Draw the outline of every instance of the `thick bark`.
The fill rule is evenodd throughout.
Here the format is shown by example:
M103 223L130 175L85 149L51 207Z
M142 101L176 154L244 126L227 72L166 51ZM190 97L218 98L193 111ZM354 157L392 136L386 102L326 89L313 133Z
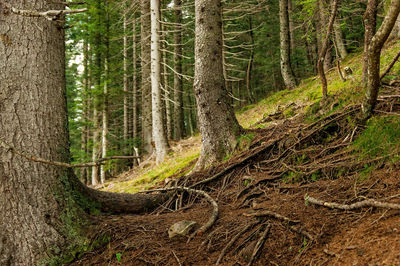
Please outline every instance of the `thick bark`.
M17 148L52 160L65 161L69 160L65 86L64 57L64 39L63 30L57 26L56 22L41 18L24 17L10 13L1 13L0 35L5 37L0 43L0 137ZM66 214L67 203L66 192L62 183L67 177L66 169L34 163L0 148L0 265L35 265L48 256L54 255L54 249L63 247L70 238L66 240L61 223ZM15 8L35 10L63 9L63 5L45 1L35 1L25 2L14 0L7 2ZM71 219L71 227L75 221Z
M184 127L183 104L183 82L181 74L183 69L182 66L182 9L182 0L174 0L175 15L174 44L174 71L175 69L174 78L174 139L178 140L184 137Z
M242 130L236 118L232 107L229 103L228 95L225 87L225 83L223 74L222 53L222 42L221 0L200 0L195 2L195 71L194 86L197 105L200 130L202 137L202 146L200 156L195 169L200 169L205 168L222 159L233 151L237 143L237 138L240 134Z
M337 13L338 5L339 0L334 0L332 4L332 9L327 31L325 37L319 56L318 61L318 70L320 77L322 85L322 90L323 98L326 98L328 93L327 86L327 82L324 69L324 61L326 58L326 54L328 49L329 41L329 36L332 30L334 21Z
M150 75L151 75L150 62L150 30L151 26L150 15L150 2L147 0L141 0L141 71L142 77L141 82L142 104L142 134L143 150L147 155L151 155L153 151L152 140L152 99Z
M342 30L341 31L340 25L338 21L338 17L337 17L334 22L334 28L335 40L336 46L339 52L341 58L343 59L347 57L348 53L345 46L345 43Z
M153 137L155 145L156 163L161 163L164 159L168 152L169 148L168 140L167 139L164 124L162 103L161 96L161 66L160 39L160 0L150 0L151 16L151 77L152 99L152 107Z
M376 22L377 10L379 2L378 0L368 0L367 8L363 17L365 30L364 37L364 48L363 61L362 78L364 85L366 85L368 80L368 51L370 43L376 31Z
M400 11L400 0L392 0L387 14L384 19L382 24L376 33L371 40L368 51L368 66L367 71L368 75L368 79L366 87L366 93L365 100L362 106L362 109L365 117L367 118L371 116L373 111L376 104L380 83L380 57L382 48L385 42L388 38L393 28Z
M290 61L290 40L289 23L288 4L288 0L279 0L280 14L279 12L280 22L280 56L281 74L284 82L287 89L291 89L295 88L296 84Z

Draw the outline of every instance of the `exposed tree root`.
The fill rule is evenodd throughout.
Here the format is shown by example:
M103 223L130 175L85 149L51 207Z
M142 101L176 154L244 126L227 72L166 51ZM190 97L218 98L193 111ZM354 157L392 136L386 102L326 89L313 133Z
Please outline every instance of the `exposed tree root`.
M365 200L355 203L349 205L345 204L341 204L333 202L326 202L312 197L307 195L305 195L305 202L334 209L347 210L352 210L367 207L386 208L400 210L400 204L391 203L387 203L374 200L375 199L369 199Z
M252 265L254 261L256 261L257 258L259 254L261 249L264 244L270 230L271 226L269 223L267 226L260 237L253 251L253 253L248 264L247 264L248 266Z
M207 222L207 223L202 226L191 235L188 240L189 241L196 235L200 235L207 231L207 230L213 226L218 217L218 205L214 199L205 192L201 190L196 190L191 188L183 187L173 187L169 188L164 188L145 191L139 192L142 193L158 192L175 191L186 192L200 195L206 198L211 204L213 208L212 214Z
M249 224L247 225L233 237L223 249L220 254L217 261L216 260L216 265L220 265L219 264L227 251L229 250L239 237L255 225L259 223L257 222L255 223Z

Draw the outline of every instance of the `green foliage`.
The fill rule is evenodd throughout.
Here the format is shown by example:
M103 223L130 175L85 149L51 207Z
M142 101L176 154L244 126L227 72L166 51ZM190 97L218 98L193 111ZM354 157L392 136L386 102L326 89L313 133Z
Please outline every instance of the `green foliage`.
M399 157L398 157L400 138L400 118L393 116L388 116L384 117L374 117L370 119L367 123L367 127L364 131L355 141L353 145L354 150L359 154L361 159L374 159L379 157L386 158L390 158L391 161L398 161Z
M116 258L119 263L121 263L122 253L116 253Z

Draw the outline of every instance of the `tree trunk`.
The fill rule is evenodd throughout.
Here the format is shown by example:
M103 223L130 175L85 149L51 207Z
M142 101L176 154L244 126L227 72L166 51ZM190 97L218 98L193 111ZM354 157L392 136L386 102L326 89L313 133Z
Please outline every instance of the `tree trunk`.
M85 160L87 159L89 138L89 125L88 127L89 117L90 104L89 97L89 76L88 65L89 49L88 40L87 36L85 36L83 48L83 68L84 66L83 75L83 86L82 99L84 104L83 109L81 121L82 121L81 142L81 148L85 155ZM88 168L80 168L80 177L81 181L85 184L89 184Z
M292 0L288 0L288 12L289 26L289 30L290 48L290 54L294 54L295 44L295 31L293 19L293 9Z
M365 30L364 37L364 49L363 60L362 79L365 87L366 84L367 86L368 78L368 54L369 46L374 35L375 35L376 29L376 20L377 10L379 2L378 0L368 0L367 8L363 17Z
M347 57L348 53L345 46L345 43L342 30L341 31L340 25L338 21L338 17L337 17L334 22L334 29L336 48L337 46L341 59L343 59Z
M1 15L0 32L1 38L0 45L0 138L16 148L48 159L66 162L70 159L66 107L65 83L64 32L55 22L42 18L24 17L8 12ZM0 146L0 265L36 265L40 262L45 263L49 256L52 256L69 241L80 241L78 231L74 239L68 233L72 233L79 220L72 209L76 204L71 200L68 188L68 172L63 168L35 163L8 152ZM23 2L14 0L8 2L13 8L36 10L63 9L64 5L42 0ZM70 217L71 231L67 231L64 222Z
M252 18L249 16L248 20L249 24L249 33L251 41L251 45L252 45L250 53L250 57L248 63L246 74L246 86L248 102L252 103L255 101L252 93L251 84L252 71L253 67L254 57L254 53L255 45L253 27L252 22Z
M151 155L153 151L152 140L152 95L150 78L151 72L150 65L150 30L151 26L150 15L150 4L148 0L141 0L141 63L142 79L141 83L142 103L142 134L143 150L147 155Z
M290 38L289 25L288 4L288 0L279 0L280 14L279 12L280 22L280 58L281 72L283 80L287 89L292 89L296 87L296 82L293 73L290 61Z
M151 14L151 76L152 98L152 105L153 137L155 145L156 159L157 164L162 162L167 154L169 149L168 141L166 135L164 124L160 85L161 83L161 70L160 65L161 61L160 50L160 4L159 0L150 0Z
M163 80L162 78L163 84L163 91L163 95L165 110L166 135L168 140L172 139L172 123L171 104L171 97L173 97L172 93L170 89L168 75L169 77L169 74L167 66L168 62L167 53L167 45L165 44L161 47L163 47L162 57L163 65ZM166 40L166 36L164 34L164 40ZM164 28L163 26L162 29Z
M368 51L368 66L367 71L368 75L368 79L366 87L366 96L362 108L365 118L367 118L371 116L376 104L380 83L380 60L381 50L385 42L388 38L393 28L400 11L400 0L391 0L389 10L385 17L383 22L379 29L376 33L371 40Z
M320 77L322 85L322 90L323 98L326 98L328 93L327 86L327 82L324 69L324 61L326 58L326 54L328 49L329 41L329 36L332 30L334 21L337 13L338 5L339 0L334 0L332 4L332 10L331 15L329 21L328 28L325 37L318 60L318 70Z
M124 150L124 154L128 152L126 148L127 146L128 137L129 133L129 127L128 123L129 119L128 98L129 94L128 93L128 68L127 64L128 56L127 25L126 12L124 12L123 19L123 128Z
M237 143L237 138L240 134L242 130L236 118L231 105L230 105L225 85L222 60L222 46L223 42L221 13L222 9L220 0L199 0L195 2L195 74L194 83L195 95L197 103L199 124L202 137L202 146L200 156L195 169L203 169L222 159L233 151Z
M107 54L106 56L104 65L105 77L103 88L103 98L102 119L102 126L101 145L102 149L101 153L102 157L103 158L107 157L108 142L107 138L108 130L108 80L107 82L108 75L108 63ZM104 184L106 177L105 168L104 170L104 165L101 165L100 170L100 180L101 184Z
M135 141L138 137L138 92L137 94L138 86L138 76L137 71L138 73L137 64L137 43L136 33L137 35L136 26L136 21L137 21L136 17L134 17L132 25L133 29L132 42L132 50L133 48L132 57L133 70L132 77L132 99L133 97L132 104L132 137Z
M325 30L329 22L328 21L327 10L325 7L325 0L317 0L317 14L318 12L317 20L316 25L317 23L317 38L318 54L321 54L321 52L323 44L322 40L324 40L325 39L327 30ZM331 51L329 47L330 42L329 41L328 46L324 60L324 70L327 71L332 67L332 55ZM318 67L318 58L317 60L317 69Z
M184 127L183 104L183 81L181 76L183 68L182 67L182 0L174 0L175 15L174 44L174 69L176 73L174 73L174 136L174 140L181 140L184 136Z

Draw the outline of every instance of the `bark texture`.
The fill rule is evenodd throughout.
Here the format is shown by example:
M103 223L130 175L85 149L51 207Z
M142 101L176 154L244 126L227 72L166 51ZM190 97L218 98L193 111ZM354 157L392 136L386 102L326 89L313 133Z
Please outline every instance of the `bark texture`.
M372 39L376 32L376 22L377 10L379 2L378 0L368 0L367 8L363 17L364 23L365 32L364 35L364 49L363 60L362 79L364 83L364 85L366 85L368 80L368 50Z
M182 11L182 0L174 0L175 15L175 19L174 44L174 67L175 71L174 76L174 140L181 140L184 136L184 126L183 103L183 83L182 76L178 75L182 73Z
M280 21L280 56L281 74L284 82L287 89L291 89L295 88L296 84L290 61L290 40L289 21L288 4L288 0L279 0L280 14L279 13Z
M237 138L241 132L241 128L234 114L232 106L228 104L229 100L225 85L223 74L222 57L222 39L221 0L200 0L195 2L195 74L194 83L195 95L197 103L199 127L202 138L202 145L200 157L197 163L196 169L206 168L215 162L221 160L233 151L237 143Z
M317 20L316 24L317 28L317 40L318 54L320 54L322 49L323 44L323 40L324 40L326 35L328 22L329 21L328 14L328 10L326 7L326 1L324 0L318 0L316 1L317 5ZM324 60L324 70L327 71L332 67L332 55L331 51L328 46ZM317 61L317 66L318 64L318 59Z
M163 112L161 96L161 64L160 41L160 0L150 0L151 14L151 77L152 99L152 107L153 137L155 145L156 159L156 163L159 163L163 161L169 149L169 146L164 125Z
M348 53L346 49L345 42L342 30L341 29L340 24L338 21L338 16L337 16L334 22L334 28L335 40L336 46L339 52L341 60L347 57Z
M2 11L0 19L0 35L5 36L0 43L0 137L19 149L53 160L65 162L69 160L69 148L66 107L64 61L64 32L56 23L41 17L37 18L25 17ZM34 163L0 148L0 265L35 265L48 255L54 255L55 247L62 248L66 240L60 224L66 213L67 199L63 197L64 193L63 182L67 177L66 170L58 167ZM32 1L9 0L9 4L16 8L34 10L64 9L62 5L42 0Z
M150 2L147 0L141 0L141 67L142 79L141 83L142 101L142 134L143 148L145 152L148 156L153 152L152 139L152 106L151 79L150 74L151 76L150 51L150 31L151 27L150 14Z
M393 28L400 11L400 0L392 0L387 14L385 17L383 22L379 29L376 33L371 40L368 50L368 66L367 71L368 75L368 79L366 87L366 94L364 104L363 102L362 108L365 118L371 117L373 111L376 104L380 83L380 57L382 48L385 42L388 38Z

